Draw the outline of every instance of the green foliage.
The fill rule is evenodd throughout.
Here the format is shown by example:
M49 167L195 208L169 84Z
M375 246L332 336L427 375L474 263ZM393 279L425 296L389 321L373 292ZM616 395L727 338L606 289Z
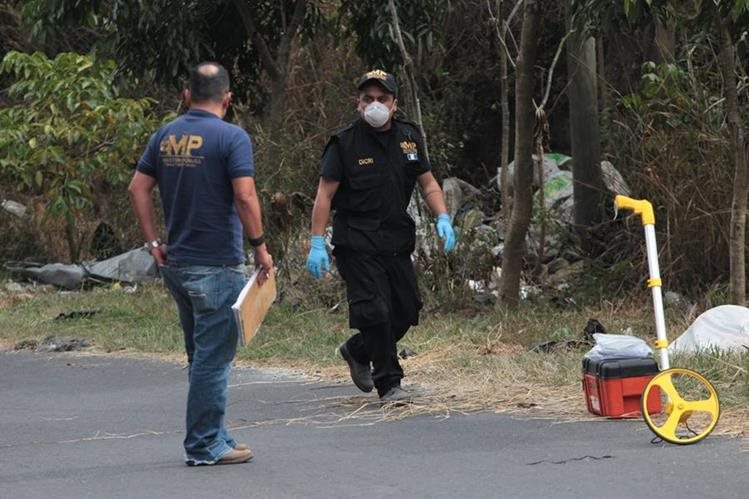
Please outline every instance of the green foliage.
M401 55L395 39L395 35L392 25L392 17L386 2L375 0L366 1L356 0L341 0L340 16L347 18L342 24L344 28L342 34L346 40L355 34L357 41L357 51L364 61L373 66L392 68L403 63ZM454 0L415 0L408 2L396 2L401 30L407 50L415 56L417 51L431 52L441 44L444 22L454 11Z
M669 18L684 22L689 22L707 28L715 21L717 15L733 23L734 33L737 37L742 37L747 23L749 12L749 0L722 0L704 1L692 0L688 1L680 0L623 0L624 14L631 23L639 23L648 22L654 16L663 19ZM592 3L598 3L604 0L592 0Z
M620 116L611 138L623 163L622 170L631 172L628 180L638 196L652 201L657 211L658 229L667 231L658 235L664 280L669 287L686 291L701 291L711 283L725 279L728 272L727 248L732 178L731 157L725 120L726 111L722 91L722 83L712 50L699 32L674 63L657 65L649 61L643 65L639 90L620 99ZM642 262L635 274L646 275Z
M129 179L132 169L149 135L158 124L149 111L154 101L150 99L130 99L118 97L118 89L113 82L114 63L110 61L100 62L91 57L72 53L62 53L52 60L40 53L29 54L9 52L0 65L0 74L9 74L16 79L7 91L15 104L0 110L0 179L13 185L22 193L42 196L47 216L65 220L71 260L77 260L79 253L75 233L76 222L92 207L94 196L91 185L103 182L113 186L122 185Z
M96 50L117 60L120 71L130 72L139 77L154 77L157 81L170 85L179 85L178 79L185 76L190 67L202 60L215 60L223 64L233 75L234 93L243 101L251 102L256 111L262 108L267 97L267 84L262 79L264 70L268 69L258 47L237 11L234 0L200 0L186 3L180 0L158 0L134 2L127 0L100 0L89 2L77 0L31 0L24 7L23 14L34 38L42 41L62 36L72 27L84 26L100 34ZM272 52L278 47L283 33L282 27L291 18L296 2L247 1L248 7L258 33ZM311 40L325 24L325 17L317 2L306 2L304 19L300 28L303 42Z
M657 64L651 61L643 64L639 91L622 97L620 104L635 115L654 120L649 122L642 121L640 126L664 125L672 129L678 129L684 126L694 126L693 132L698 133L698 128L709 129L710 133L719 134L723 124L725 110L719 96L719 90L708 82L699 82L695 76L676 63Z

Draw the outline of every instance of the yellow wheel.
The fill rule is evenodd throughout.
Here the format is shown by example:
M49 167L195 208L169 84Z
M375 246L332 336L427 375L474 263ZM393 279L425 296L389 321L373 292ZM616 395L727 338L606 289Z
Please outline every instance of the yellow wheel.
M656 374L646 386L642 396L642 413L648 427L659 437L671 443L684 445L698 442L712 432L718 422L720 410L717 392L708 380L695 371L681 368L672 368Z

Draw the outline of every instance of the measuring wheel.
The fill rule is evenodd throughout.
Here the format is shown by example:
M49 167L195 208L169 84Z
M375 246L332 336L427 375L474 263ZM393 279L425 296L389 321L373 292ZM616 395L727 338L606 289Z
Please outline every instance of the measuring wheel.
M659 437L671 443L684 445L698 442L707 436L717 424L720 413L718 394L709 381L697 372L682 368L670 368L655 375L646 386L642 396L642 413L648 427Z

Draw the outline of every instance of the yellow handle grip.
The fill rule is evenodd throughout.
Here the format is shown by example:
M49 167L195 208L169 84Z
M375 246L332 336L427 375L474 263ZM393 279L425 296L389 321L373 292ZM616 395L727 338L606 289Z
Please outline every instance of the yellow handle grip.
M623 209L632 210L636 215L640 215L642 220L642 225L655 225L655 218L652 204L646 200L637 200L621 195L615 195L614 203L616 210Z

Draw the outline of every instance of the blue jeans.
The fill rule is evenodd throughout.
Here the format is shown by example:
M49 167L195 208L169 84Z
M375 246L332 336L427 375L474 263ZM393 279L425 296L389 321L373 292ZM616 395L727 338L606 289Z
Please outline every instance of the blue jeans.
M239 294L245 282L242 266L213 266L168 264L160 267L165 283L177 304L189 366L189 386L186 415L186 433L184 444L187 464L214 464L237 444L229 435L224 424L230 365L236 353L237 339L237 330L231 306Z

